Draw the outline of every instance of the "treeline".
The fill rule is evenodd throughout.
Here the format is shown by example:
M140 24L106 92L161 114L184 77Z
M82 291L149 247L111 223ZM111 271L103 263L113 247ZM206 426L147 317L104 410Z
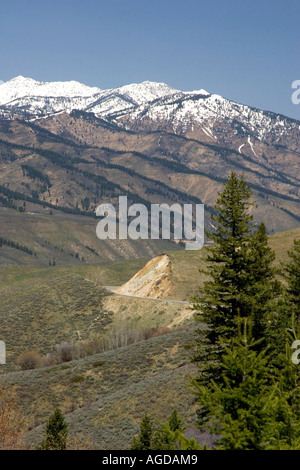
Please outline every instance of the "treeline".
M3 200L3 204L9 207L16 208L12 201L14 200L18 200L30 202L44 207L48 207L52 209L59 210L66 213L95 217L95 212L88 212L81 210L78 208L70 208L63 206L55 205L45 201L40 200L37 196L35 197L31 197L17 191L12 190L0 184L0 193L8 199L3 198L3 196L0 200L1 203Z
M67 145L71 147L86 148L86 145L83 145L79 144L60 135L55 134L48 130L32 122L23 120L19 122L24 126L28 126L33 130L37 137L39 142L50 142L61 143Z
M126 193L134 202L149 205L149 202L136 194L129 191L125 191L120 185L111 181L107 180L104 176L89 172L76 167L75 165L81 163L86 164L90 164L90 161L80 157L76 158L66 154L61 155L59 153L48 150L16 144L0 140L1 143L7 146L37 153L48 160L53 164L65 169L68 171L76 173L95 183L99 187L95 193L99 193L99 188L101 188L101 196L105 192L113 197ZM83 215L90 215L95 216L94 212L90 212L81 210L77 207L72 209L64 206L55 206L49 203L47 203L36 198L32 198L22 195L19 199L30 201L41 204L64 211L65 212ZM16 192L14 193L20 196L20 193ZM0 193L2 191L0 186Z
M52 186L50 181L48 175L45 175L40 171L35 168L34 168L27 164L23 164L21 165L23 172L24 176L26 173L30 178L35 180L37 179L43 183L45 188L44 190L51 187ZM42 192L44 192L43 189Z
M8 246L15 249L22 251L32 256L34 255L37 256L32 250L25 246L21 245L17 242L1 237L0 238L0 248L4 245Z
M5 207L11 208L17 210L18 208L16 204L13 204L11 199L9 200L4 197L0 195L0 204Z
M88 122L93 122L91 123L96 124L101 127L112 131L113 132L118 132L130 134L134 134L134 132L123 128L112 122L107 121L98 117L93 113L80 110L73 110L70 114L70 116L75 118L76 119L83 119Z
M194 142L202 146L210 149L216 152L220 157L246 172L250 172L256 174L261 177L261 173L258 172L241 164L237 164L236 159L229 158L232 154L239 158L243 158L245 160L256 165L260 164L259 165L270 173L270 168L262 162L258 162L245 154L241 153L234 149L229 148L211 144L194 139L185 137L186 136L174 134L169 132L165 132L165 134L175 138L183 140L187 142ZM267 178L273 178L284 183L296 185L291 181L290 177L286 175L278 170L272 168L272 176L264 176ZM205 175L210 177L211 179L225 183L226 179L221 177L217 177L211 174L203 173ZM260 187L262 191L269 191L265 187ZM161 131L151 131L151 133L155 133L161 134ZM202 174L199 170L195 170L195 174ZM186 172L191 171L188 167ZM251 135L250 131L247 135ZM297 179L294 175L293 179ZM286 150L286 147L281 146ZM296 186L300 186L297 183Z
M188 174L196 174L207 177L213 180L224 184L226 182L226 178L215 176L208 172L192 169L177 161L151 156L134 151L130 152L131 154L150 162L155 162L176 172ZM251 188L257 191L260 197L267 198L271 196L289 201L297 202L297 199L292 197L258 185L254 183L251 183ZM227 157L230 153L228 149L223 148L223 158L230 163L232 163L243 171L249 171L261 177L260 173L254 170L249 169L235 161L234 162ZM154 183L159 184L167 190L171 191L180 197L187 197L195 203L202 203L197 197L188 195L159 182ZM273 175L274 178L286 184L291 184L290 180L284 175L274 170L274 173L278 173L278 175ZM107 167L117 168L121 170L125 171L129 174L134 175L134 170L123 167L119 165L115 165L104 162ZM296 214L281 206L277 207L290 216L299 221L300 217ZM126 154L128 152L102 147L102 149L108 152L118 154ZM213 214L215 213L214 207L206 205L206 209ZM151 178L146 177L137 173L136 176L154 182ZM219 147L207 144L203 144L214 150ZM253 162L249 157L242 155L246 159ZM291 183L295 186L300 187L300 184ZM242 156L235 151L230 152L232 153L236 153L240 156ZM151 194L151 188L147 190ZM271 178L271 176L264 176L267 178ZM98 158L96 162L100 162ZM92 156L95 160L97 158ZM263 165L264 167L269 170L269 169Z

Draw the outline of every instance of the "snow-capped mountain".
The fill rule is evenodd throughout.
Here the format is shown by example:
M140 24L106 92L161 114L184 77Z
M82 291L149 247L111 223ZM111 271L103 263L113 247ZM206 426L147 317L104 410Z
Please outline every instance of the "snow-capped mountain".
M98 117L105 119L127 129L166 130L181 134L194 133L198 138L205 139L211 143L225 144L239 138L245 139L241 143L237 142L239 153L243 145L249 143L250 138L260 141L269 140L280 145L285 145L285 140L287 136L290 145L299 150L299 122L277 114L260 110L228 100L219 95L210 93L202 89L188 92L174 89L163 83L148 82L127 85L113 89L103 90L97 87L90 87L75 81L63 82L41 82L20 76L0 85L0 115L9 118L16 116L32 119L48 116L56 113L77 110L93 113ZM256 151L251 146L254 157Z
M75 81L61 82L40 82L27 77L19 76L0 85L0 106L13 112L34 117L39 117L63 111L69 112L75 109L92 112L100 117L108 117L134 109L141 105L166 96L176 91L162 83L144 82L140 84L133 84L113 89L105 90L95 87L90 87Z

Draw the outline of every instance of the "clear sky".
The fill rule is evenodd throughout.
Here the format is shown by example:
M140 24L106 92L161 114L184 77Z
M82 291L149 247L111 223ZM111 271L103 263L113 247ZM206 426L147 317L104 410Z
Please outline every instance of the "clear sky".
M101 0L0 0L0 79L5 81L19 75L43 81L64 80L75 80L105 89L146 80L164 82L173 87L184 91L204 89L241 103L277 112L300 119L300 105L294 105L291 100L292 92L291 84L295 80L300 80L300 0Z

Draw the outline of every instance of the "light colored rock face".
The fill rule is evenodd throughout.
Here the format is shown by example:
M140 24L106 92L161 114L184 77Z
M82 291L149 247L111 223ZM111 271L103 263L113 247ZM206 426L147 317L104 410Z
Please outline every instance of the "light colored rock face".
M127 282L114 292L121 294L141 297L156 298L165 298L169 295L171 288L171 282L170 278L171 272L171 263L170 258L165 253L152 259L138 272Z

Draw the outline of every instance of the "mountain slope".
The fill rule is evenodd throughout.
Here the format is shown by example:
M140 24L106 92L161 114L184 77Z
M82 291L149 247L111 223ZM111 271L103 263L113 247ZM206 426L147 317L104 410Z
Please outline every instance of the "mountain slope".
M175 331L170 334L149 339L135 344L67 363L40 369L14 372L3 376L3 382L10 387L17 387L21 407L31 426L25 441L32 446L39 444L43 438L45 430L45 423L57 405L61 408L69 424L70 438L76 437L92 442L92 448L98 450L129 449L134 435L138 430L140 421L146 412L154 415L162 421L166 421L175 407L184 418L190 432L195 435L196 410L194 397L186 388L197 368L191 364L191 344L194 340L194 333L192 329L184 331Z
M21 120L0 120L0 204L12 205L17 208L23 204L36 203L53 210L58 209L89 215L93 214L96 206L102 202L117 204L119 195L127 195L130 200L148 205L155 203L205 203L207 227L209 227L209 213L228 173L232 170L244 174L247 181L251 184L254 200L253 212L257 222L264 220L269 232L290 229L299 226L300 218L299 198L300 188L300 160L298 152L266 143L259 144L268 147L269 155L259 159L252 156L251 146L243 147L241 152L222 145L165 131L128 131L88 113L75 111L69 114L63 113L33 122ZM250 139L255 151L258 142Z

